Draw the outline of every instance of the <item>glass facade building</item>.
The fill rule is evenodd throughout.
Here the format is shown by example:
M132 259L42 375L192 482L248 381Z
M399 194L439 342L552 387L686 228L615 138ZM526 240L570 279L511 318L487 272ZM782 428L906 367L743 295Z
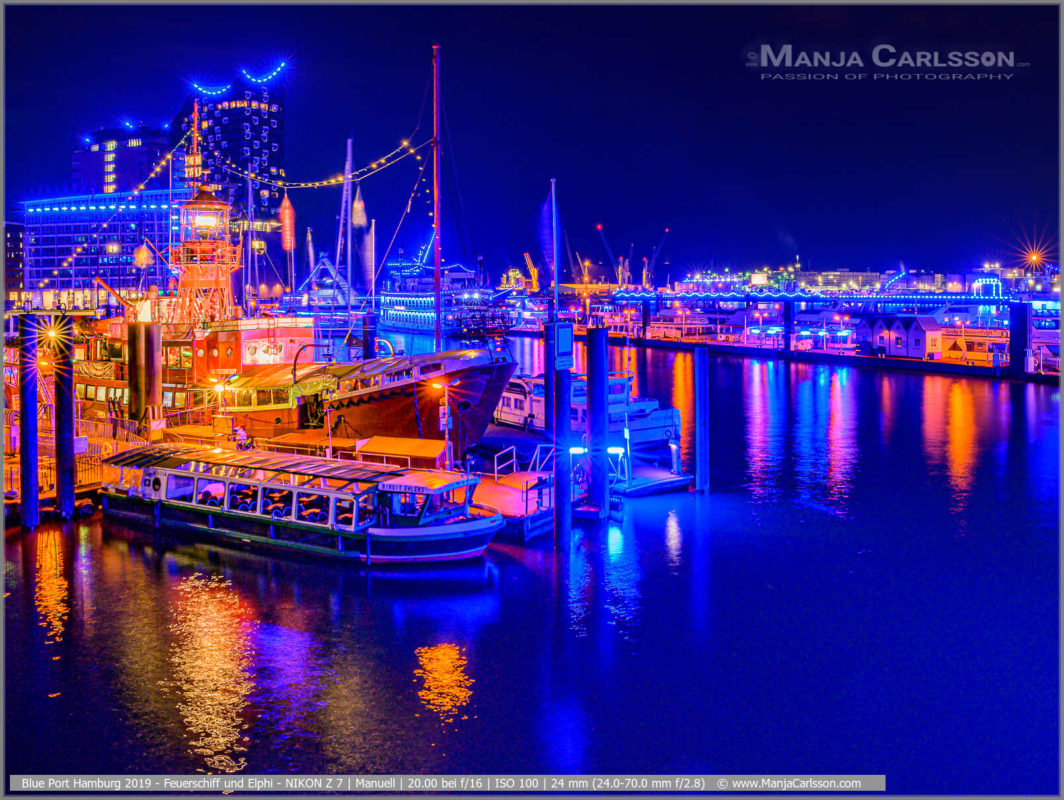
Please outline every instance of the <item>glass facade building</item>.
M73 192L80 194L118 194L133 190L143 181L167 150L168 136L161 130L130 124L121 128L102 129L87 137L83 145L74 151L72 158Z
M171 126L174 144L188 131L191 120L193 99L199 99L201 146L203 157L203 181L212 192L238 210L247 209L248 180L226 170L226 161L234 164L239 170L284 180L284 94L278 74L283 65L268 76L257 78L242 71L226 86L214 88L194 86L195 95L189 98ZM283 194L277 187L253 181L251 187L255 220L276 219Z
M23 247L25 228L21 223L6 221L4 222L5 242L4 248L5 264L5 299L17 298L23 287L24 251Z
M110 194L95 194L36 200L24 202L24 291L39 296L42 307L49 308L62 303L68 307L91 307L106 302L105 291L94 283L97 276L124 295L157 286L164 291L169 287L170 278L164 259L172 234L176 242L179 206L193 195L189 188L145 190L130 200ZM135 261L137 248L146 242L150 245L151 263L139 268ZM73 256L71 263L63 264Z

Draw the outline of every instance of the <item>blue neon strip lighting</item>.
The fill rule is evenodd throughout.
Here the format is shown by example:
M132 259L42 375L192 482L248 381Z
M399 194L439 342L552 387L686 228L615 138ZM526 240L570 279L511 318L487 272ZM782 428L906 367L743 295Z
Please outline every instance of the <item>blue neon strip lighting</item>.
M261 84L267 82L277 76L278 73L286 66L286 62L282 61L274 70L263 77L257 78L250 75L247 70L242 68L241 71L245 78L252 82Z
M212 96L223 94L231 88L232 84L227 85L223 87L205 87L198 84L199 83L191 82L193 87L202 94Z

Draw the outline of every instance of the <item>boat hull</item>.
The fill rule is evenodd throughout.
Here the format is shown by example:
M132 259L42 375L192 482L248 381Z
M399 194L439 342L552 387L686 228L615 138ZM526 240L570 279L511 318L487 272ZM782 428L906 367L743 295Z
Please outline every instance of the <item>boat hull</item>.
M330 403L334 435L357 439L380 435L410 438L445 439L440 410L444 397L443 391L434 387L431 379L382 389ZM456 459L460 458L467 449L478 443L484 434L516 365L511 359L462 369L447 373L446 380L454 385L446 394L451 422L450 439Z
M375 564L414 564L464 560L482 556L489 543L504 523L500 515L427 528L370 528L366 531L336 531L325 526L272 520L257 515L226 511L215 508L155 501L105 490L101 495L103 514L135 524L139 530L165 529L199 540L210 541L232 547L314 555L353 562Z

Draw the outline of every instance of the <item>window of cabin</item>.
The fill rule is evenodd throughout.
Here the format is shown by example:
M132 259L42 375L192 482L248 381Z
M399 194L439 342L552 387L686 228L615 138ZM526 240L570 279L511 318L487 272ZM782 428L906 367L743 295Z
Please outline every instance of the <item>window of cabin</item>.
M197 496L196 500L197 504L211 506L221 506L224 500L224 482L209 478L200 478L197 484Z
M308 523L326 525L329 520L329 503L330 499L328 495L303 492L298 492L297 497L297 503L295 511L297 521Z
M344 498L336 500L336 528L343 530L352 530L354 523L354 500L350 498Z
M293 494L291 490L275 488L268 488L264 487L261 513L276 519L291 519Z
M176 474L172 474L167 477L166 499L188 502L192 502L193 498L194 477L190 476Z
M92 400L96 400L96 386L91 384L90 384L86 386L86 395L87 399Z
M254 512L258 507L258 502L259 490L257 486L237 483L230 483L227 507L231 510L246 512Z

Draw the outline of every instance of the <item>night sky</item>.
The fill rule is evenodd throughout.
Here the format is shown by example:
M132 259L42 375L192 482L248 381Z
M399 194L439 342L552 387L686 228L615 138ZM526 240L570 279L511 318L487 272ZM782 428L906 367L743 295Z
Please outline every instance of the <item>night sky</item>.
M1045 232L1058 241L1058 9L1054 7L739 8L725 7L458 8L292 7L6 7L5 201L9 211L18 201L64 193L70 186L70 154L83 133L130 118L157 125L174 118L192 78L211 85L227 84L240 66L263 74L285 59L287 173L291 180L315 180L340 173L346 136L353 136L357 166L394 148L422 119L415 143L432 135L428 102L432 42L441 43L445 137L444 252L449 260L468 256L467 235L494 275L529 250L541 260L541 212L551 178L557 178L562 219L573 248L596 261L605 258L594 224L603 222L616 254L634 244L637 262L670 227L658 281L710 263L735 268L790 263L796 254L810 267L964 269L993 256L1007 262L1022 236ZM1015 51L1019 66L1010 81L766 81L745 64L748 51L789 42L798 50L857 50L869 64L871 47L887 41L898 49ZM410 159L363 182L369 216L378 218L378 252L390 240L420 166ZM310 224L319 246L332 251L340 188L292 191L300 240ZM422 234L411 227L398 240L412 249Z

